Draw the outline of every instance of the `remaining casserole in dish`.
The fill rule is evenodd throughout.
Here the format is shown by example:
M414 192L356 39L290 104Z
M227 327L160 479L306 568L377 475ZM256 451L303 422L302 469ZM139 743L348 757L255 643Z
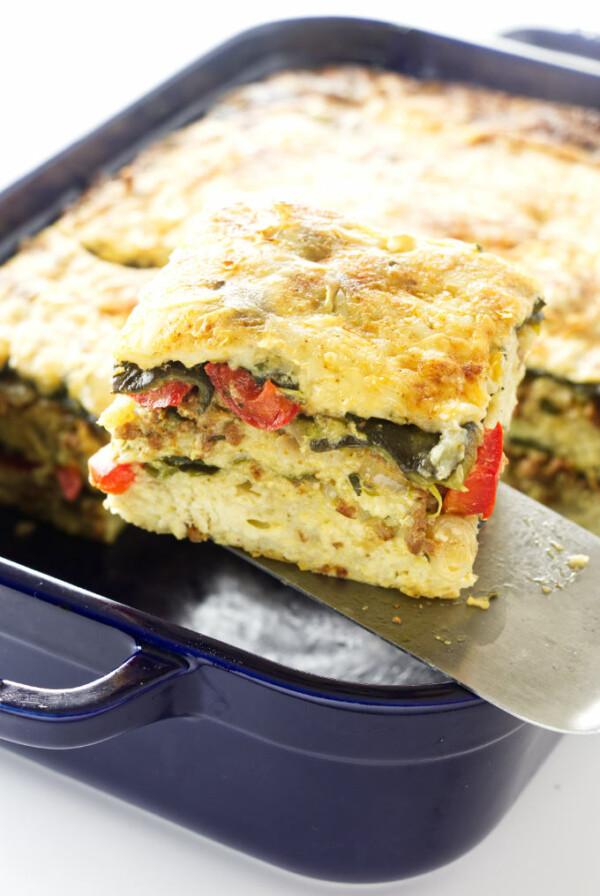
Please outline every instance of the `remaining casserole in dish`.
M22 248L20 252L0 269L0 500L71 532L110 541L120 528L119 521L102 508L101 494L87 484L87 459L106 442L106 434L94 421L110 400L111 346L115 335L135 303L139 287L148 280L152 272L116 265L97 258L74 240L51 226Z
M531 373L522 389L519 415L510 434L508 452L513 461L508 480L599 532L598 469L600 438L595 397L600 377L598 334L600 283L600 131L597 111L449 82L436 82L355 66L336 66L317 71L290 71L236 89L214 106L207 116L150 147L116 176L94 188L61 224L104 258L139 265L162 265L183 234L189 215L231 190L256 191L342 211L372 224L431 237L449 237L474 241L512 261L541 280L547 304L546 321L529 363Z
M115 440L91 460L92 482L110 494L106 504L127 520L151 530L199 540L209 538L321 572L398 588L412 595L453 597L472 582L478 520L491 514L502 461L502 429L510 420L539 294L536 283L501 260L461 241L428 241L365 227L334 213L286 203L236 203L203 215L163 270L143 293L116 342L115 390L123 393L100 418Z

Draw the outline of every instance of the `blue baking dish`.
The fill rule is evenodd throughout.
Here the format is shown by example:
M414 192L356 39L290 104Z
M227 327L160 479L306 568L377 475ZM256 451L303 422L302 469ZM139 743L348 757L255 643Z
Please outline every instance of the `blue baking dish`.
M288 588L226 550L211 544L192 545L128 528L112 547L69 538L42 525L26 537L16 537L14 513L0 514L3 559L0 563L0 736L6 747L262 859L309 876L335 881L372 882L399 879L434 869L466 852L493 829L554 745L559 735L521 722ZM327 18L291 20L258 27L225 43L0 196L1 255L8 257L22 237L48 222L100 173L115 169L156 136L199 115L227 88L283 68L347 61L371 64L422 76L471 81L511 91L594 106L598 105L600 78L587 71L380 22Z
M275 663L133 607L91 593L5 560L0 569L1 656L4 672L21 683L0 685L0 734L32 758L190 828L290 870L328 880L370 882L397 879L427 871L453 859L473 846L494 827L555 743L558 735L520 722L450 682L406 687L321 677ZM176 609L166 606L171 595L165 580L148 588L154 611L163 603L164 616L200 612L189 604L220 604L229 620L249 615L248 630L281 618L281 637L300 637L295 661L335 673L352 651L359 679L376 666L379 679L394 680L396 651L351 624L300 598L239 559L213 546L179 545L173 559L171 539L127 532L129 558L138 561L133 578L151 580L171 569ZM144 605L144 586L138 582L132 595L124 575L122 599ZM101 572L117 587L120 570ZM110 549L99 548L108 567Z

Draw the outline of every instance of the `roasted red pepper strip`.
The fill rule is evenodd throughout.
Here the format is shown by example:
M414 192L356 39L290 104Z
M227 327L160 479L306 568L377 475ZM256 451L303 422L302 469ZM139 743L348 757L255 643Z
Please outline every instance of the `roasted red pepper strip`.
M66 500L71 502L76 500L81 492L83 485L83 478L78 467L70 465L56 467L54 472L63 495Z
M153 389L147 391L136 393L129 393L132 398L139 404L146 407L157 408L166 408L172 406L178 407L186 394L193 388L192 384L181 382L183 381L169 381Z
M113 458L110 445L106 445L93 455L88 461L91 485L109 494L121 494L128 490L135 479L136 474L134 466L130 464L119 464Z
M479 447L475 464L465 481L466 490L449 490L446 494L443 501L443 512L461 515L480 514L483 520L490 517L494 508L498 482L502 468L503 454L503 432L499 422L494 428L485 430L482 442Z
M233 369L224 363L209 363L205 365L205 370L223 401L237 416L258 429L269 430L276 430L290 422L300 410L300 406L282 392L270 379L262 385L257 383L250 373L242 368Z

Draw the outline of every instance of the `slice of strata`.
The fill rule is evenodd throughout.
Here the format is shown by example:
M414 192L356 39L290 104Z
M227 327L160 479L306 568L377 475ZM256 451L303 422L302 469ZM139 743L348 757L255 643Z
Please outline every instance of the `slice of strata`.
M49 521L65 531L110 541L122 524L102 507L103 495L88 484L87 461L107 440L106 432L96 424L97 417L111 400L112 341L136 301L138 290L153 274L98 260L77 242L51 227L29 242L0 269L0 503L18 506L25 513Z
M113 387L120 394L99 420L112 433L112 443L91 459L91 481L108 493L107 506L128 521L154 531L241 547L253 554L291 561L303 568L400 589L413 596L453 597L472 582L479 519L490 515L502 460L502 428L508 425L539 298L535 282L480 248L451 240L429 241L365 227L329 212L276 202L267 204L237 203L200 217L168 264L141 293L140 300L117 340Z

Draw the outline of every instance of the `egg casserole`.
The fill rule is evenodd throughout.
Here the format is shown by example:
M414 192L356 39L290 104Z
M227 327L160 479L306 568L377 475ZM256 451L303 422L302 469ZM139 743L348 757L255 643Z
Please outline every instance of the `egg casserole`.
M93 339L96 316L79 313L95 296L82 295L82 275L75 291L70 288L71 267L60 261L67 245L90 271L89 288L103 295L102 278L122 281L130 302L147 268L161 267L183 237L190 216L230 194L260 194L330 208L372 225L432 239L449 237L478 243L540 279L547 304L544 324L536 341L507 448L509 458L508 481L600 532L599 478L600 426L596 424L600 298L600 127L599 112L462 84L418 79L359 66L347 65L285 72L236 88L218 100L204 117L154 143L120 171L95 185L41 239L39 246L50 240L63 250L27 246L0 274L0 326L4 327L2 413L5 425L23 399L13 388L11 377L52 402L53 410L75 412L78 420L96 416L103 406L86 398L107 338ZM58 524L66 513L70 528L87 528L85 518L76 519L82 501L67 500L53 470L65 466L83 468L83 463L40 461L20 463L20 444L8 444L4 427L0 497L33 510L37 505ZM23 312L18 339L10 334L12 307L35 309L38 300L18 297L49 286L56 297L61 279L65 281L64 301L54 301L51 318ZM19 341L45 344L32 375L17 357ZM60 373L49 387L43 365L52 370L63 353L70 386L65 390ZM127 314L101 313L100 333L119 327ZM36 276L36 258L49 258L56 253L56 269ZM55 420L33 412L39 430L58 430ZM77 478L62 474L67 493L75 493ZM45 484L32 495L33 472ZM95 380L106 393L106 370ZM46 513L49 493L57 509ZM77 370L87 371L77 390Z
M139 287L153 275L151 271L128 268L97 259L73 239L51 226L21 248L20 252L0 268L0 503L15 505L28 514L47 520L67 532L110 541L121 527L120 521L102 508L102 494L88 485L87 459L108 440L105 431L96 424L97 417L111 400L112 341L135 303Z
M141 293L140 300L117 339L113 388L120 394L99 420L111 432L112 442L90 461L92 483L108 492L107 506L137 526L199 541L207 538L324 573L399 588L411 595L453 597L472 582L479 519L491 513L502 460L502 428L509 422L539 299L537 283L494 256L459 241L430 241L363 226L332 212L281 202L231 204L201 216L165 267Z
M432 238L448 237L474 242L516 264L540 280L547 303L546 317L529 362L529 375L521 390L518 416L509 434L507 481L600 533L598 391L600 374L600 116L597 110L508 94L471 85L420 79L359 66L333 66L317 71L287 71L238 88L221 98L206 116L149 148L115 177L95 186L62 225L106 259L141 265L162 265L182 237L189 215L232 191L256 192L331 208L373 225Z

